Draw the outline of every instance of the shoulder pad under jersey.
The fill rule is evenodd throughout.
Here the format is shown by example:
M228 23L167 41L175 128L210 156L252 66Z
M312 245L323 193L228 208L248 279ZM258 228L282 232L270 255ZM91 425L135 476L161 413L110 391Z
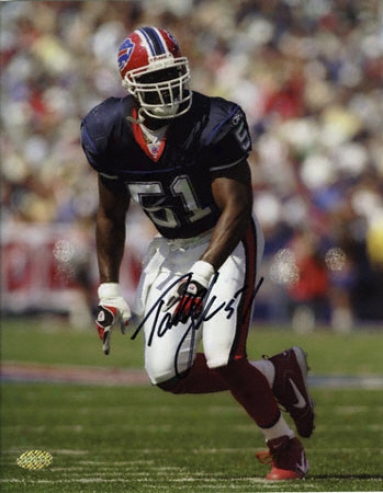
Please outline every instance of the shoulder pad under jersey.
M251 140L245 113L239 105L221 98L211 98L211 102L208 121L203 133L203 142L209 157L211 170L223 168L233 165L244 159L246 159L251 150Z
M132 104L130 96L123 98L109 98L95 107L86 115L81 124L81 144L84 151L91 166L98 171L104 171L111 156L110 149L114 142L119 139L122 132L122 126L125 125L124 120L127 113L129 104Z

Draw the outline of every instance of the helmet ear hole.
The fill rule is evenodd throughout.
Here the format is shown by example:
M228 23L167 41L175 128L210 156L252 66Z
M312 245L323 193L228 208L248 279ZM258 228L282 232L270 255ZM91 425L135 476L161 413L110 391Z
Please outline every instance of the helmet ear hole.
M189 110L192 98L192 92L190 88L190 71L188 59L182 55L179 45L175 39L169 32L152 27L144 27L133 32L120 46L118 56L119 69L123 80L122 85L137 101L143 112L150 117L160 119L167 119L177 117Z

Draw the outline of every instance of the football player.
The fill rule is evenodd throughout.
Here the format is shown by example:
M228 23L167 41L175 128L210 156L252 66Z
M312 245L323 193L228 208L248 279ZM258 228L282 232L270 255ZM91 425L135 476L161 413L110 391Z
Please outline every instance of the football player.
M313 404L306 385L307 366L304 352L296 346L280 354L250 364L247 357L246 344L253 302L260 283L259 270L263 249L263 236L252 210L253 200L251 178L247 157L251 149L251 141L245 115L238 105L225 99L210 97L191 90L189 64L172 34L162 29L148 26L138 28L123 41L118 50L118 66L128 96L121 98L109 98L94 108L82 121L81 144L90 164L98 173L99 205L96 222L97 250L100 278L97 325L105 354L109 353L112 327L118 322L124 332L132 313L119 287L119 273L126 237L125 219L131 199L140 206L159 231L150 245L138 288L134 310L141 320L136 332L142 328L145 338L145 367L151 382L162 390L178 394L215 392L228 390L260 428L268 446L267 459L272 465L267 478L273 480L300 479L305 477L308 467L303 445L283 418L279 405L290 413L301 436L310 437L314 427ZM260 460L265 461L265 454L258 454ZM202 340L203 352L198 351Z

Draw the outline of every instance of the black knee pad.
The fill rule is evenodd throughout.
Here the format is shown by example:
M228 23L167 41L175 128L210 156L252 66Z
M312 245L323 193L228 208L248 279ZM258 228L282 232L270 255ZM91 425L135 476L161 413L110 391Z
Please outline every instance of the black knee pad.
M166 392L169 392L175 394L180 394L185 393L184 384L184 382L182 378L178 377L175 377L171 379L164 382L158 383L157 386L159 388Z

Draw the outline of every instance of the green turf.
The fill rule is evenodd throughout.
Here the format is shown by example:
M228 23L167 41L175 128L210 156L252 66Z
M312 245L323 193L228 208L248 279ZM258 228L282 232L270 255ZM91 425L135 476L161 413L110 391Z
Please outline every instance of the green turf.
M83 331L75 331L58 319L44 319L40 322L27 320L21 322L17 320L3 320L2 325L2 347L1 356L3 360L10 361L36 362L47 364L78 365L138 368L143 368L143 345L141 334L133 342L130 338L133 328L125 335L117 332L113 334L111 355L107 356L102 354L100 341L93 327ZM248 349L250 359L257 359L263 354L273 354L293 345L302 345L309 355L312 371L317 374L329 373L348 374L383 374L383 331L366 329L356 331L348 335L335 334L327 329L304 335L294 333L290 330L255 325L249 334Z
M306 481L273 483L263 480L269 468L257 462L253 453L263 448L262 437L249 418L233 401L228 393L199 396L173 396L151 387L118 387L6 382L2 384L1 405L1 491L5 493L126 493L252 493L260 491L382 491L383 483L383 430L381 422L383 411L382 390L336 389L313 388L313 394L317 404L317 428L313 437L304 441L311 468ZM48 364L129 366L136 367L142 364L141 344L115 333L112 354L108 357L102 356L99 342L93 332L76 332L61 324L46 323L27 326L13 321L2 325L2 361L36 362ZM382 374L382 335L378 332L357 332L347 337L332 334L329 330L305 336L295 334L286 329L281 331L263 328L250 332L250 354L272 353L292 344L301 344L308 350L314 374ZM53 463L46 471L29 471L19 468L15 462L21 453L31 449L48 450L53 456Z
M108 388L43 384L10 384L3 387L2 479L2 492L70 493L79 492L159 492L164 493L183 492L187 493L277 491L380 491L382 484L382 448L378 438L382 434L381 417L383 409L380 393L375 391L331 391L315 390L314 395L318 403L318 428L314 437L305 441L312 471L305 482L281 483L271 485L262 480L268 468L254 460L254 452L263 446L261 437L248 417L237 407L227 393L207 396L170 396L151 388ZM54 458L51 467L44 471L25 471L16 466L15 460L23 451L36 448L50 451Z

